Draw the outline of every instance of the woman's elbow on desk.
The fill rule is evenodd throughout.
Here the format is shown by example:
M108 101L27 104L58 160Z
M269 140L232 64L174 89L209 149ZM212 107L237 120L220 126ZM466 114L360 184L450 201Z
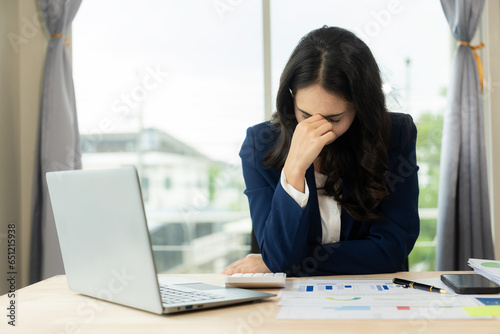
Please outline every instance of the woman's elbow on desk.
M262 249L262 257L264 262L269 269L273 272L283 272L287 274L287 276L304 276L304 267L306 267L310 261L307 250L303 250L301 251L298 247L291 249L287 252L279 251L280 250L276 247L271 250L267 250L265 246Z

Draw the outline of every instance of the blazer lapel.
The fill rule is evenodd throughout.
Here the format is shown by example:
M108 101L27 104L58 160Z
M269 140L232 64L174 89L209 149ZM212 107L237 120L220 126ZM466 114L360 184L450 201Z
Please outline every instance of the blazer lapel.
M341 210L341 227L340 240L346 240L348 235L349 236L354 225L354 219L343 207ZM342 199L346 199L352 191L354 184L352 180L348 175L344 175L342 179Z
M305 178L310 191L308 204L309 208L309 222L310 226L309 231L310 231L308 239L310 244L321 244L322 236L322 231L320 214L317 193L317 189L315 181L314 167L315 166L311 165L306 172Z

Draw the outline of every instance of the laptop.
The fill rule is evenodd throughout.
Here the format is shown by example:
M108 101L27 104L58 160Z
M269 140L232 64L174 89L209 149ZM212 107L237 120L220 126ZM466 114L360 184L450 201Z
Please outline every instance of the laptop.
M159 314L166 314L196 310L252 301L274 296L273 294L250 290L220 286L182 278L158 276L156 270L137 172L134 166L114 169L49 172L46 177L69 289L79 293L100 299Z

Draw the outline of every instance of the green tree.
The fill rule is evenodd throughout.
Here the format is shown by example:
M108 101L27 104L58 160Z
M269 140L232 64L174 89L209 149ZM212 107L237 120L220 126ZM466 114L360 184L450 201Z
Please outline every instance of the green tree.
M442 114L437 114L430 112L426 112L419 117L416 123L418 132L417 141L417 161L421 168L419 172L420 184L419 208L436 208L437 204L439 185L439 174L441 150L441 145L443 122L443 118Z
M209 182L208 186L209 190L209 202L212 203L217 195L217 179L222 169L220 165L215 164L211 166L210 167L208 171L208 178Z
M416 120L416 124L418 132L417 139L417 162L420 166L419 175L419 185L420 189L419 204L419 208L437 208L438 201L439 179L443 118L442 113L437 114L429 111L424 113ZM415 247L409 257L410 270L417 271L424 271L435 270L435 246L434 242L436 231L436 218L431 218L423 219L421 216L420 227L420 234Z

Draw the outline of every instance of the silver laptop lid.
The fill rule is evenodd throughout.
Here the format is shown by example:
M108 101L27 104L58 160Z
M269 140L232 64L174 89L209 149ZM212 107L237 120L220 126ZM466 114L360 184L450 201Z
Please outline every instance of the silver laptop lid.
M147 227L137 174L134 166L116 169L67 171L46 173L46 176L69 288L74 291L98 298L160 314L163 312L149 233Z

